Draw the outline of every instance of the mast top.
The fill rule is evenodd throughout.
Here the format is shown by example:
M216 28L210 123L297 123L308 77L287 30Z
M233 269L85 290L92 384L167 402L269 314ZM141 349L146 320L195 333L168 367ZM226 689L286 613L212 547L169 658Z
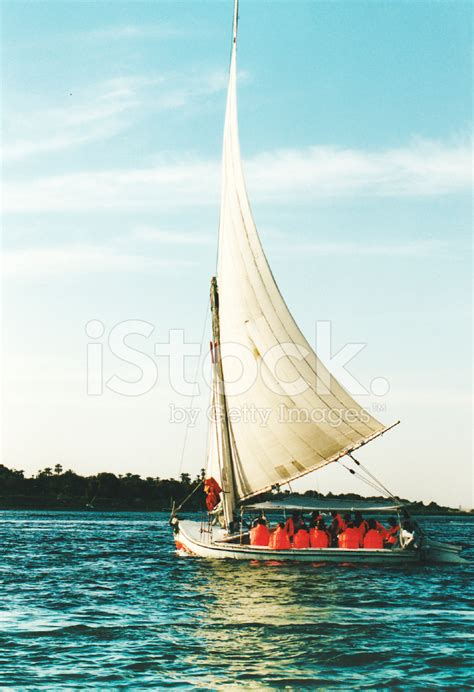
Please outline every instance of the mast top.
M233 27L233 47L237 46L236 45L237 40L238 18L238 4L239 0L234 0L234 6Z

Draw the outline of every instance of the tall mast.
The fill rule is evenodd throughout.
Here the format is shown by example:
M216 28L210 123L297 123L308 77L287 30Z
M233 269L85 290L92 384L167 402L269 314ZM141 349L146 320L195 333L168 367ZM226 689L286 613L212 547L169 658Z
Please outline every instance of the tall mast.
M232 445L221 355L219 303L219 296L217 278L213 277L211 281L210 301L212 316L212 332L213 338L212 351L213 355L212 378L212 406L213 416L210 422L211 430L211 439L214 435L215 448L223 493L222 500L225 526L228 528L233 519L236 498L233 459L233 445ZM235 70L238 15L238 0L234 0L232 39L226 112L225 131L227 127L227 122L232 112L232 102L235 97ZM221 212L220 225L222 222L222 202L221 205ZM221 234L219 230L219 247Z
M234 475L232 457L232 449L229 426L227 403L225 394L220 344L219 303L217 280L214 276L211 281L211 301L213 344L213 398L213 419L210 424L216 426L219 464L221 475L221 482L223 493L223 505L225 526L228 528L233 519L235 504L235 498Z
M234 0L234 6L233 27L233 37L232 46L233 50L235 49L237 40L238 17L238 0Z

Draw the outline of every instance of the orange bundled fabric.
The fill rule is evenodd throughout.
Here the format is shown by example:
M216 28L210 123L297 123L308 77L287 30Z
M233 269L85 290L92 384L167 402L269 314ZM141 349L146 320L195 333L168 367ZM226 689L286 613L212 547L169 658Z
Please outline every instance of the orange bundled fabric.
M204 491L206 495L206 506L209 512L213 510L219 504L220 500L220 494L222 490L220 486L216 480L212 477L209 478L204 481Z

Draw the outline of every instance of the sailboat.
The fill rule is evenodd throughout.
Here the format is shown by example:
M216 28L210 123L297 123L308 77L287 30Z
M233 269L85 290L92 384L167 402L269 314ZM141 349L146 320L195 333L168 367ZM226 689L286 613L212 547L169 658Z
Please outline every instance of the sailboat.
M182 520L176 510L170 518L178 551L204 558L319 562L414 563L420 560L458 562L461 547L430 541L423 533L416 546L373 549L312 548L275 550L267 546L251 546L243 517L250 513L330 511L399 512L403 509L393 495L388 506L343 507L339 501L324 508L321 501L301 503L257 502L260 496L326 465L345 458L360 466L353 456L354 451L382 436L396 424L385 426L359 405L324 366L294 320L279 290L264 252L255 224L246 188L240 152L237 110L237 37L239 13L238 0L234 0L232 43L223 142L222 180L217 271L211 282L212 339L211 343L212 369L211 421L209 427L207 475L218 489L220 503L203 521ZM256 414L265 411L265 424Z

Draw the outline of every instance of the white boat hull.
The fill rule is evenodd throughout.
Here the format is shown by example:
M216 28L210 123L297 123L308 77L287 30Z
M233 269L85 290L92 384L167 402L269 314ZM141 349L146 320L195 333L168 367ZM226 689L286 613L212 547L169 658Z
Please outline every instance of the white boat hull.
M423 561L430 563L453 563L457 564L468 563L468 561L460 555L463 547L455 545L444 543L435 540L427 539L425 542L423 549Z
M174 538L178 551L198 557L213 559L255 560L260 561L327 563L356 563L384 565L394 565L417 564L429 562L467 562L458 555L461 549L457 547L433 542L428 549L418 550L386 549L345 549L333 548L319 549L313 548L303 549L275 550L267 547L244 545L228 542L228 537L225 531L214 526L211 532L199 522L178 520L174 527Z

